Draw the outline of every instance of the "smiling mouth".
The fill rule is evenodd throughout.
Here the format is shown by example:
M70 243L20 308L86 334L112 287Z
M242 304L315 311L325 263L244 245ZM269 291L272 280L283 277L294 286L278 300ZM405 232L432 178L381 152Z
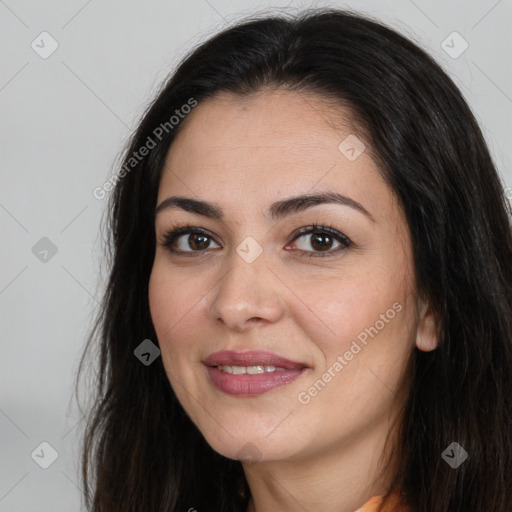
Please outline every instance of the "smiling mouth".
M264 351L222 351L211 354L203 362L207 371L208 382L224 394L240 397L254 397L289 384L301 376L309 367L304 364Z
M220 365L222 366L206 366L209 383L218 390L226 394L241 397L254 397L289 384L299 378L308 368L304 367L297 369L293 369L277 368L271 365L254 365L246 367ZM270 369L267 372L265 366Z

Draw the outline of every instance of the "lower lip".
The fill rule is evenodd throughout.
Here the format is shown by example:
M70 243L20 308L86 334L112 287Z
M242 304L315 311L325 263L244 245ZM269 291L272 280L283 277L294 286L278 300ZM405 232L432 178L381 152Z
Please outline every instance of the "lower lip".
M251 375L252 374L231 374L218 369L219 368L207 366L207 369L212 382L220 390L228 394L239 396L256 396L276 388L283 386L292 382L298 378L306 369L305 367L299 370L289 370L282 372L268 372Z

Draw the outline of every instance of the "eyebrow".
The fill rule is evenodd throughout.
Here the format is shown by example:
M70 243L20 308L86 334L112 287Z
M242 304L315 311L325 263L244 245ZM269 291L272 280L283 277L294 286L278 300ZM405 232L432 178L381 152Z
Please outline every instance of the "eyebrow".
M305 194L289 198L272 203L268 210L271 219L276 221L293 214L299 213L317 205L326 204L336 204L350 207L363 214L375 223L376 221L372 214L365 209L360 203L351 198L335 192L324 192L315 194ZM160 213L166 210L174 208L179 208L185 211L218 220L222 220L224 215L222 208L218 204L182 196L171 196L162 201L156 208L155 213L155 217Z

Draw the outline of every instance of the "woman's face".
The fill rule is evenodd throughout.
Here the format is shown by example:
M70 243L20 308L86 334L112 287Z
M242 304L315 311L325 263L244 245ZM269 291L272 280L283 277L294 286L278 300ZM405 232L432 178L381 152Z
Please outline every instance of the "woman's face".
M347 110L333 108L314 95L277 89L262 91L248 98L223 94L199 104L189 116L169 152L159 188L157 205L176 195L191 200L170 202L156 214L156 253L149 285L150 308L166 372L180 403L214 449L228 457L275 461L309 457L365 439L380 439L388 432L390 421L398 411L408 360L415 345L424 351L433 349L432 323L423 304L416 297L410 237L404 217L366 149L354 137ZM202 231L181 233L167 246L162 245L168 231L184 224ZM293 198L313 195L322 197L311 200Z

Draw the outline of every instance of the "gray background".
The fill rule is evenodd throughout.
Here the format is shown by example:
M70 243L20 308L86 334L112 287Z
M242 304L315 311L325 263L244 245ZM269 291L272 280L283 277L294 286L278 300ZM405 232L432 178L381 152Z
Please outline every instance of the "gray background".
M375 15L425 47L456 81L479 120L506 186L512 185L511 156L512 67L511 56L512 0L417 0L321 2L197 0L187 1L46 1L0 0L1 68L0 72L1 142L0 222L2 237L2 262L0 272L0 308L2 333L0 367L0 451L0 512L81 510L81 486L78 474L78 437L83 423L73 398L73 384L80 356L102 288L100 223L106 201L93 198L92 191L115 171L114 160L160 83L189 48L241 16L262 8L280 7L294 10L310 6L345 6ZM441 43L455 30L469 43L466 51L455 59L444 50ZM59 46L46 60L30 46L34 40L40 52L51 49L49 37L39 35L46 30ZM58 458L45 470L38 465L51 462L52 452L41 443L48 442L58 453ZM461 40L448 39L452 54L461 50ZM43 253L48 241L38 242L46 236L58 251Z

